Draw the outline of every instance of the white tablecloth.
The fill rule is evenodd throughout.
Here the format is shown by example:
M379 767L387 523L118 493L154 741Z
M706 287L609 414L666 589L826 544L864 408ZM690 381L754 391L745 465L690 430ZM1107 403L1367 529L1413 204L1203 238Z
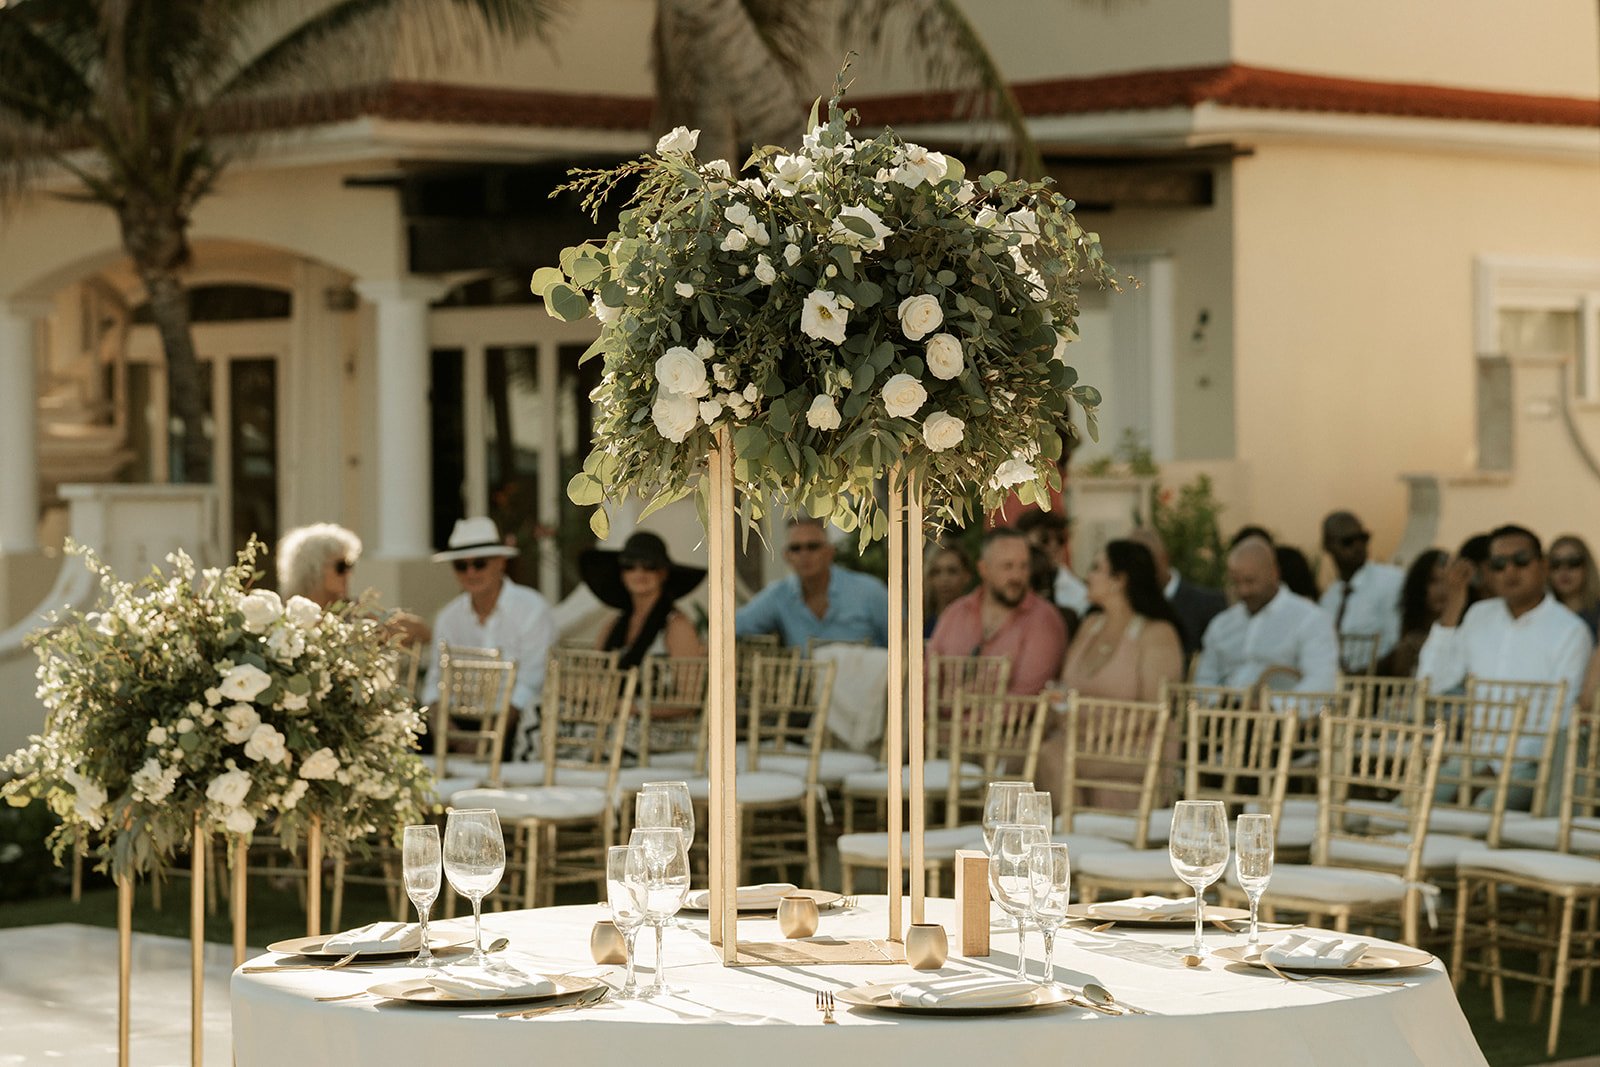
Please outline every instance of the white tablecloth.
M1187 969L1169 948L1186 942L1184 933L1062 931L1055 959L1058 980L1074 985L1097 980L1124 1001L1160 1014L1111 1018L1072 1007L993 1017L915 1017L865 1009L839 1011L839 1025L824 1027L815 1008L815 990L923 977L904 965L809 968L725 968L715 961L703 918L689 918L686 929L667 930L668 981L686 992L650 1002L608 1002L600 1007L528 1020L500 1020L489 1009L454 1011L365 998L320 1004L313 999L415 975L403 965L352 971L235 975L231 987L237 1067L540 1063L669 1065L747 1064L753 1067L815 1067L819 1064L1008 1064L1057 1063L1243 1065L1433 1064L1460 1067L1485 1063L1440 964L1403 973L1403 988L1320 980L1294 983L1215 959L1196 969ZM512 960L551 973L620 973L620 968L592 968L587 937L602 908L585 906L486 915L485 932L512 938ZM853 912L823 915L819 935L882 937L886 931L886 901L869 897ZM1016 932L994 931L992 956L974 961L952 956L947 971L1014 968ZM744 938L778 939L774 920L741 922ZM929 901L928 917L953 931L953 902ZM1208 929L1212 945L1241 944L1244 938ZM640 959L653 962L652 932L640 934ZM1027 940L1036 975L1042 950L1036 931Z

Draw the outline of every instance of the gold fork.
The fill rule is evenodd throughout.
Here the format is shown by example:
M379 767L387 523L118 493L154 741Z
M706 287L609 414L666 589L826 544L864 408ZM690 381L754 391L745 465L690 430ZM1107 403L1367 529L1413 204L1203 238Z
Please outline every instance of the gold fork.
M319 970L331 970L344 968L357 959L359 952L353 952L330 964L276 965L246 967L242 968L242 973L248 974Z
M1261 956L1260 963L1272 973L1286 981L1297 982L1328 980L1351 982L1362 985L1404 987L1407 983L1403 981L1378 981L1332 974L1287 974Z
M824 989L817 992L816 997L816 1007L818 1011L823 1013L823 1024L837 1024L834 1014L835 1010L835 1003L833 991Z

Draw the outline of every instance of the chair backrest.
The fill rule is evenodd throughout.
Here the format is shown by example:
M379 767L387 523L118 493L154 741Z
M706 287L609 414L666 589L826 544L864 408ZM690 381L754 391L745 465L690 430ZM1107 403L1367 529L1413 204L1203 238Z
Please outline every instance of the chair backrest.
M751 771L759 770L762 754L803 754L808 757L807 782L815 786L837 664L828 660L807 660L781 655L757 655L752 665L751 694L747 717L747 766Z
M1045 725L1051 713L1048 694L1022 695L957 692L955 719L960 727L952 731L949 755L952 766L951 781L958 786L961 775L954 769L962 763L977 765L985 782L1004 778L1028 781L1034 780Z
M1253 803L1259 806L1256 810L1272 816L1275 834L1279 828L1297 724L1292 716L1270 709L1232 709L1191 706L1187 721L1184 799L1221 800L1233 816Z
M1353 713L1365 717L1414 724L1424 722L1422 702L1428 694L1430 682L1428 678L1419 678L1340 674L1337 687L1340 691L1357 694L1357 704Z
M556 646L550 650L548 659L552 662L559 662L565 666L585 668L615 668L622 650L599 650L591 648L572 646Z
M925 754L927 759L936 759L948 752L951 741L950 724L955 720L955 711L960 695L983 696L999 696L1006 693L1012 665L1009 656L954 656L929 653L926 658L927 694L925 708ZM898 762L885 758L884 763Z
M696 753L695 775L704 775L708 737L705 711L708 694L709 668L707 657L675 657L648 655L642 661L637 705L639 726L637 748L639 764L648 765L652 755L664 752L691 751Z
M1434 809L1484 810L1483 797L1490 799L1491 824L1488 839L1492 845L1499 841L1499 830L1513 789L1532 797L1532 810L1541 811L1549 788L1550 771L1549 760L1505 760L1506 754L1515 751L1526 725L1528 711L1526 699L1497 700L1463 694L1427 697L1424 702L1425 720L1430 723L1441 723L1445 729L1444 755L1434 796Z
M1381 635L1374 633L1341 633L1339 637L1340 651L1340 663L1343 670L1353 675L1371 675L1375 672L1378 658Z
M448 777L448 759L452 745L458 746L461 755L488 763L487 781L492 785L498 784L503 738L510 728L509 717L517 670L515 662L498 659L469 658L442 646L440 661L440 693L433 710L432 728L434 739L435 775L440 780Z
M1132 845L1136 849L1147 848L1150 816L1161 774L1162 756L1171 718L1165 702L1120 701L1087 697L1075 692L1070 695L1066 721L1062 726L1066 739L1061 798L1061 824L1066 832L1071 832L1076 815L1100 813L1134 820ZM1117 797L1122 803L1105 805L1096 802L1097 797Z
M735 691L736 705L742 708L748 707L754 678L754 667L758 657L783 658L798 661L803 650L799 647L783 647L777 635L763 634L737 638L735 645ZM741 737L745 731L745 721L742 716L738 728Z
M442 640L439 644L442 670L442 660L447 655L465 659L503 659L501 651L497 648L460 645L452 646Z
M1358 695L1354 692L1270 691L1259 692L1260 703L1280 714L1294 717L1294 732L1288 782L1298 792L1314 793L1319 773L1321 716L1325 713L1341 716L1356 716Z
M545 785L555 785L559 768L580 768L607 772L606 796L614 795L626 731L638 682L638 668L623 669L568 666L553 660L546 676L539 731L545 767Z
M1463 685L1463 693L1476 698L1501 701L1525 700L1528 709L1520 739L1520 759L1539 759L1548 765L1553 761L1555 748L1563 727L1568 721L1564 713L1567 703L1568 689L1566 681L1549 682L1508 679L1487 679L1468 674Z
M1443 751L1445 726L1441 723L1423 726L1324 713L1320 725L1320 768L1318 798L1318 827L1312 848L1313 864L1327 866L1337 842L1350 841L1365 846L1362 854L1372 857L1354 865L1401 874L1408 882L1420 883L1423 844ZM1391 792L1406 815L1404 831L1393 833L1393 822L1384 821L1370 834L1355 831L1354 827L1367 825L1370 809L1362 804L1375 791Z
M1600 695L1588 707L1575 707L1566 730L1558 808L1559 824L1557 848L1560 852L1572 852L1572 835L1575 821L1582 820L1582 827L1588 834L1600 830Z

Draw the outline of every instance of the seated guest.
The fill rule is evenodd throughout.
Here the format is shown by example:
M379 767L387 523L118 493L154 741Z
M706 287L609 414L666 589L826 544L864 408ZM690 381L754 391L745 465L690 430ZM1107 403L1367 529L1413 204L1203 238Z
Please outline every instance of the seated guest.
M1228 586L1235 603L1214 618L1205 631L1194 680L1201 685L1253 686L1268 669L1285 667L1298 673L1298 679L1289 689L1323 692L1333 689L1338 671L1338 644L1331 622L1313 602L1292 592L1281 582L1273 546L1258 538L1245 538L1228 555Z
M697 658L706 654L706 647L693 623L676 605L676 601L696 588L707 574L705 569L673 563L661 538L653 533L640 531L630 536L619 551L588 549L579 556L579 572L599 600L620 610L616 617L602 632L597 647L602 650L619 650L618 667L637 667L647 654Z
M1569 534L1559 537L1553 541L1548 554L1549 582L1551 590L1559 601L1579 616L1590 630L1591 638L1596 637L1600 619L1600 574L1585 542L1578 536Z
M434 704L439 697L440 669L438 644L497 649L504 658L517 663L517 676L511 699L515 727L505 740L507 749L519 756L528 751L542 693L548 654L556 636L550 608L540 592L512 582L505 574L507 560L518 555L518 550L504 543L492 518L476 517L456 521L445 551L434 554L433 561L451 563L461 594L447 603L439 612L434 627L436 642L423 690L423 704Z
M300 595L326 609L351 601L349 587L350 575L362 552L362 541L351 531L335 524L323 523L290 529L278 541L276 566L279 594L285 600ZM405 645L427 644L432 632L421 617L402 611L393 611L382 618L386 629L391 636L399 636Z
M1399 567L1370 560L1368 556L1369 534L1356 516L1346 510L1328 514L1322 524L1323 547L1336 567L1338 578L1321 596L1320 605L1334 622L1338 634L1375 634L1379 636L1378 656L1387 656L1400 637L1400 602L1405 576Z
M1291 592L1315 603L1319 600L1320 594L1314 572L1303 552L1294 546L1274 545L1274 552L1279 569L1280 579Z
M927 558L924 580L924 608L925 638L930 635L939 616L950 603L971 590L976 581L976 572L970 559L962 548L952 543L941 543L934 546Z
M1069 522L1062 512L1035 509L1023 513L1016 521L1015 529L1026 536L1031 544L1043 550L1055 568L1052 597L1057 606L1072 611L1080 619L1090 608L1085 584L1061 561L1067 540Z
M1045 550L1034 544L1030 546L1030 570L1029 587L1037 595L1049 602L1054 602L1060 566ZM1057 610L1061 613L1069 644L1078 627L1080 616L1075 610L1057 604Z
M888 645L888 601L886 585L875 577L836 566L833 549L821 520L799 515L788 522L785 556L793 573L768 585L736 612L735 631L739 637L776 633L786 646L806 648L808 643L832 641L852 643L867 642L880 648Z
M1001 527L988 532L978 564L979 588L951 603L941 615L927 646L928 653L950 656L1004 656L1012 661L1009 692L1020 695L1036 695L1058 672L1066 645L1066 630L1058 609L1029 589L1030 545L1025 536L1015 529Z
M1491 533L1488 567L1497 595L1467 606L1469 576L1462 568L1449 570L1445 605L1420 652L1418 676L1429 678L1434 692L1445 693L1459 689L1468 674L1484 679L1567 683L1567 707L1578 698L1593 643L1586 626L1547 591L1547 573L1538 536L1523 527L1506 524ZM1529 708L1528 728L1543 729L1553 713L1565 717L1567 709ZM1538 737L1527 737L1518 743L1522 754L1536 754L1541 746Z
M1445 604L1448 553L1433 547L1419 555L1406 572L1400 599L1400 635L1393 650L1378 663L1376 674L1389 677L1409 677L1415 674L1420 650Z
M1468 583L1467 606L1495 595L1491 590L1493 586L1487 564L1490 553L1490 535L1486 533L1470 536L1459 548L1456 556L1449 565L1453 569L1460 570L1466 577Z
M1062 687L1086 696L1120 700L1157 701L1165 684L1182 680L1184 664L1178 620L1157 582L1154 561L1148 549L1132 540L1112 540L1097 556L1086 580L1090 599L1096 610L1086 620L1067 652L1059 680ZM1053 721L1040 753L1036 780L1051 793L1059 793L1065 749L1065 724L1058 718ZM1134 800L1132 794L1107 791L1108 796L1090 799L1093 803L1119 796ZM1090 774L1099 778L1107 768L1100 768Z
M1186 659L1198 653L1203 633L1212 619L1228 605L1222 591L1191 582L1171 567L1167 549L1159 533L1147 526L1129 532L1127 539L1143 545L1152 554L1157 580L1177 618Z

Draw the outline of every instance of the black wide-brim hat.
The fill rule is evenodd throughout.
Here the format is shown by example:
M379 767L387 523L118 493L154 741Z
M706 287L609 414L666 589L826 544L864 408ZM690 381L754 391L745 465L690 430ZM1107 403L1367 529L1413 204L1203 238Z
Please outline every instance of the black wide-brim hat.
M647 532L638 532L631 535L620 550L589 549L580 554L578 564L580 573L585 583L603 603L622 610L632 609L632 599L622 581L620 565L623 561L643 563L655 569L668 571L662 593L664 600L672 602L690 593L703 581L707 573L706 569L679 564L671 560L664 542L658 535Z

